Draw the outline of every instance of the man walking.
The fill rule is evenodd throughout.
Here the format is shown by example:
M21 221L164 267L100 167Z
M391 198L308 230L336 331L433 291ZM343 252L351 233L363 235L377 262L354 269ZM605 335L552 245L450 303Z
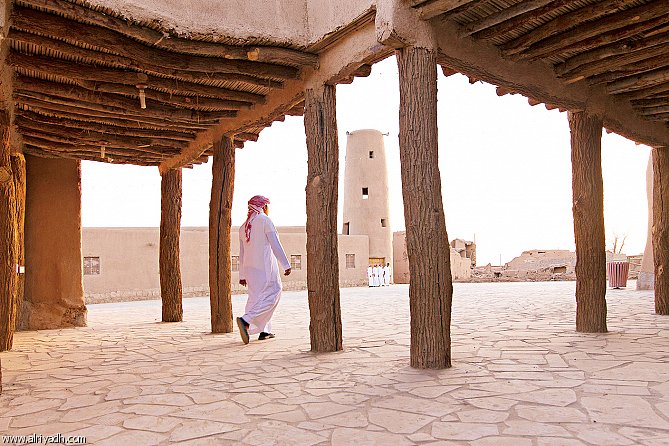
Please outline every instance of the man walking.
M371 264L369 264L368 267L367 271L368 281L368 286L370 287L374 286L373 279L373 269Z
M291 273L291 267L280 241L275 227L268 215L269 211L268 206L270 202L265 196L254 196L248 203L248 212L246 221L240 228L239 283L244 286L248 286L248 297L244 316L236 318L243 344L248 344L250 335L259 333L259 341L275 337L271 332L271 319L281 297L282 285L277 260L280 264L286 277Z

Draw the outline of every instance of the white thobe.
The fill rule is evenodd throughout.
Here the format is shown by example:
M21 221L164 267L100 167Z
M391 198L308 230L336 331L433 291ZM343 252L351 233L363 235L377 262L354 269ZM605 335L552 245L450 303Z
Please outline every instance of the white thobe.
M374 285L378 287L379 286L381 285L381 269L379 266L375 266L377 267L374 267Z
M368 283L370 287L374 286L373 279L373 269L370 265L367 270L368 279Z
M244 225L239 230L240 243L239 268L239 279L247 281L248 291L248 298L243 318L249 325L248 332L253 335L262 332L270 333L271 328L270 321L281 297L282 285L277 260L283 270L290 268L290 264L279 240L276 229L269 217L264 214L258 214L251 221L250 241L246 241Z
M383 267L384 280L384 284L387 286L391 285L390 284L390 267L388 266L384 266L386 267Z

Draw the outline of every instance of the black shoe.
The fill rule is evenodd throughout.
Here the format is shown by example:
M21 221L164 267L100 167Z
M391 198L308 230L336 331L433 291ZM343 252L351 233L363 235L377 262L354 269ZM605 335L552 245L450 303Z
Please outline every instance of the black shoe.
M249 325L243 318L239 317L237 319L237 324L239 328L240 334L241 337L244 344L248 344L249 343L249 339L248 328Z
M259 342L263 340L275 338L275 335L271 333L261 332L258 338Z

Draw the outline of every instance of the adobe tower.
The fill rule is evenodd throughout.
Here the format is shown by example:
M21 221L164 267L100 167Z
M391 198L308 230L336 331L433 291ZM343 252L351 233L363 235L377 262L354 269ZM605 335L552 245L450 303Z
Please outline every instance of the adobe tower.
M392 254L392 232L389 219L389 205L386 161L383 135L379 130L365 129L351 132L347 132L347 139L344 184L343 228L342 233L346 235L367 235L369 239L369 263L393 263Z

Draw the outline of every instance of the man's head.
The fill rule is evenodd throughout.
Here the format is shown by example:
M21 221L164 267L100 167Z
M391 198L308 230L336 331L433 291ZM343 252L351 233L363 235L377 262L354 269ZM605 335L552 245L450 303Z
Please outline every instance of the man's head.
M266 197L259 195L252 197L248 202L248 206L249 210L252 210L259 213L265 213L267 216L269 212L268 206L271 201Z

